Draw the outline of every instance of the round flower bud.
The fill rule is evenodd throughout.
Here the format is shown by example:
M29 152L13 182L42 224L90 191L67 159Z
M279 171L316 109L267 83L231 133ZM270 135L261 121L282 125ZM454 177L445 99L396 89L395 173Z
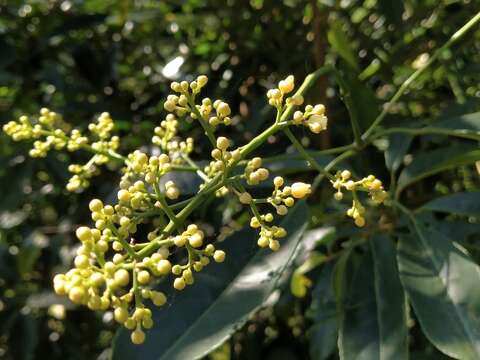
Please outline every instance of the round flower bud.
M169 260L167 260L163 259L159 261L157 265L157 271L162 275L164 275L169 274L172 268L172 266Z
M354 220L356 226L361 227L363 227L365 224L365 219L363 217L359 216Z
M220 115L221 117L225 117L231 114L231 110L228 104L224 102L220 102L217 107L216 109L219 116Z
M130 199L131 195L128 190L122 189L118 192L117 196L119 201L124 202L128 202Z
M312 111L316 114L319 115L323 115L325 112L325 106L322 104L318 104L316 105L315 105Z
M269 244L269 239L263 236L262 236L258 239L257 243L259 247L264 248L268 246Z
M57 295L66 295L65 281L64 280L60 280L56 281L54 279L54 290Z
M262 164L262 159L259 157L254 157L250 162L253 168L255 169L259 168Z
M103 204L101 200L97 199L94 199L90 201L89 205L89 209L93 212L97 212L103 209Z
M71 288L68 294L69 298L73 303L80 304L83 302L85 296L85 292L84 288L77 286L75 286Z
M182 268L181 266L177 264L178 265L174 265L171 270L174 275L180 275L182 272Z
M341 192L336 192L334 195L335 200L340 201L343 199L343 193Z
M382 182L380 180L376 179L371 183L370 188L372 190L378 190L382 188Z
M272 251L276 251L279 250L280 246L280 245L279 241L275 240L271 240L269 243L269 246Z
M160 292L152 292L151 297L151 299L155 306L161 306L165 304L167 300L167 299L164 293Z
M230 145L230 140L225 137L218 137L216 143L217 148L223 151L225 151Z
M269 175L269 171L268 170L264 168L261 168L257 170L258 175L260 179L260 181L266 180L267 179Z
M291 189L292 195L294 198L301 199L305 197L307 195L311 193L311 185L306 183L298 182L296 183L292 184Z
M289 75L286 79L279 82L279 90L286 94L287 93L291 92L294 88L294 77L293 75Z
M177 187L172 186L167 189L166 189L165 193L166 197L170 199L170 200L174 200L178 198L180 194L180 193Z
M343 181L348 180L351 176L351 172L348 170L343 170L340 175Z
M89 279L90 280L90 284L94 287L99 287L103 285L105 281L104 276L100 273L96 272L92 274Z
M197 77L197 82L200 87L201 87L205 86L208 81L208 77L204 75L201 75Z
M206 255L210 256L214 253L215 249L215 246L213 244L209 244L205 247L204 251Z
M175 102L171 100L166 100L164 104L164 109L169 112L174 112L176 108L176 106Z
M356 186L354 181L350 180L345 183L345 188L350 191L354 190Z
M137 278L138 282L143 285L148 284L150 281L150 274L148 271L144 270L143 270L138 273Z
M137 326L137 322L132 318L128 318L123 325L127 328L127 329L132 330Z
M224 262L225 258L226 255L224 251L220 250L216 250L213 255L213 258L215 262L220 263Z
M272 222L274 218L272 214L271 213L267 213L264 217L265 221L270 222Z
M76 231L76 235L79 240L83 242L88 241L93 239L93 236L90 228L83 226L81 227L79 227Z
M180 277L174 280L174 284L173 285L176 290L183 290L185 288L186 284L184 279Z
M117 322L121 324L125 323L127 321L128 317L128 310L122 307L119 307L114 310L114 317Z
M114 279L117 286L127 286L130 280L129 272L127 270L123 269L120 269L116 271L114 275Z
M282 177L278 176L276 177L275 177L273 181L276 188L277 186L277 188L283 186L284 182L284 179Z
M294 204L294 199L292 197L288 197L284 200L284 204L288 207L292 207Z
M194 248L200 248L203 244L203 236L199 233L195 233L189 237L189 244Z
M143 344L145 340L145 334L141 329L137 328L136 330L132 332L131 336L131 340L133 344L140 345L138 344Z
M89 265L89 258L85 255L79 255L75 257L74 263L76 268L80 269L84 269L88 267Z

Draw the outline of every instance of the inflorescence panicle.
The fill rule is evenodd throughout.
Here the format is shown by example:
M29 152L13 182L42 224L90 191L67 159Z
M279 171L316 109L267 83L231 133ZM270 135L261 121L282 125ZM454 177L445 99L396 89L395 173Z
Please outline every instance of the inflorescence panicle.
M208 79L203 74L190 82L184 81L171 83L172 94L168 95L163 108L169 113L155 130L151 140L158 150L158 155L151 155L137 149L126 156L117 153L120 144L119 137L112 135L116 125L108 113L103 113L92 123L88 125L88 133L72 128L56 113L44 108L35 120L24 116L6 124L3 129L14 141L33 140L32 157L45 157L50 150L87 151L94 154L86 164L70 164L69 169L73 174L67 186L68 191L79 191L88 186L93 176L99 172L99 166L112 161L123 165L116 203L106 205L99 199L92 200L89 205L93 227L80 226L75 233L81 245L77 249L73 268L65 273L56 275L53 282L56 294L68 296L73 303L84 305L93 310L112 310L116 321L131 331L131 341L138 345L145 341L145 330L153 326L151 306L163 306L167 301L167 295L155 289L159 279L167 277L174 289L180 291L195 282L195 273L202 271L212 261L219 263L225 261L226 253L217 248L200 224L188 223L189 216L207 196L232 196L252 213L250 226L259 231L257 243L262 248L268 247L275 252L281 247L281 239L287 235L287 230L274 224L275 216L285 216L296 202L308 196L312 190L310 184L299 182L288 183L282 176L273 177L272 194L266 198L255 198L255 186L269 180L271 175L261 157L249 157L250 153L272 135L289 126L304 126L316 134L326 129L328 122L323 104L306 105L303 111L290 111L305 103L301 91L289 96L296 89L292 75L279 82L278 87L267 92L268 103L278 111L275 123L248 144L238 147L230 138L215 135L219 127L231 125L232 111L228 103L220 99L198 98ZM353 192L353 204L346 214L354 219L357 226L363 226L365 209L356 195L358 191L366 191L374 202L382 203L387 195L381 182L372 175L358 181L352 181L350 172L346 170L336 174L332 183L336 190L335 199L342 200L344 190ZM190 158L195 145L192 137L180 138L178 128L186 116L200 123L212 146L210 162L202 168ZM175 181L164 177L177 168L186 169L196 173L202 180L198 193L191 198L179 200L182 195ZM139 228L146 229L147 236L143 240L136 235Z

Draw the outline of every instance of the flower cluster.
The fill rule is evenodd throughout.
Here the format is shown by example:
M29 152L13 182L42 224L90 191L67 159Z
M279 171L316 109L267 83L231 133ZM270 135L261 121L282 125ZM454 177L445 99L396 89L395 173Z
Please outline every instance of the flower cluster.
M250 226L255 229L260 228L260 236L257 243L260 247L270 247L271 250L276 251L280 248L280 242L277 240L287 235L287 231L281 227L268 225L275 219L272 213L260 214L255 204L264 202L270 204L275 208L278 215L283 216L288 213L288 208L294 205L296 199L302 199L311 193L311 186L305 183L299 182L294 183L290 186L284 186L284 179L281 177L275 177L274 182L274 189L271 196L266 199L253 199L251 195L247 192L238 193L239 201L244 204L250 204L254 215L250 221Z
M171 161L175 164L182 164L184 156L188 156L193 150L194 146L193 138L189 137L182 141L177 135L179 122L178 121L174 114L168 114L158 127L155 127L154 132L155 134L152 138L152 143L159 146L162 151L170 156Z
M295 88L293 75L280 81L277 88L267 91L268 102L277 109L277 118L271 126L246 145L235 147L229 138L215 134L221 125L231 125L232 110L227 102L208 98L196 99L209 80L203 74L190 82L184 81L171 83L172 94L168 95L163 108L169 113L155 130L151 140L155 147L154 155L136 149L125 157L116 152L119 146L119 138L112 135L114 122L108 113L102 113L95 122L88 126L91 137L76 129L70 131L59 115L47 109L42 109L37 120L32 121L25 116L4 126L4 131L15 140L34 140L31 156L44 157L49 149L85 150L94 154L86 164L71 164L68 169L74 174L66 187L72 192L88 186L91 178L99 171L97 167L113 159L123 164L116 204L109 205L96 198L89 203L93 227L80 226L76 231L76 236L81 243L77 251L72 270L54 277L54 288L58 294L68 296L73 303L87 306L93 310L112 310L116 321L131 331L132 343L141 344L145 339L145 330L154 326L150 306L163 306L167 301L167 295L154 289L157 282L165 278L178 292L194 282L196 273L203 270L211 261L222 263L227 255L215 246L198 224L192 223L188 216L211 196L235 196L252 214L249 226L259 230L258 245L275 251L280 248L280 239L287 235L287 230L274 224L274 214L268 210L261 214L259 206L273 207L277 215L284 217L297 200L305 198L312 190L309 184L297 181L288 186L282 177L274 177L272 194L265 198L253 198L253 188L270 177L270 171L262 165L262 158L248 156L271 136L291 125L304 125L316 134L327 127L324 105L306 106L304 112L295 111L293 120L288 119L291 113L284 109L302 105L304 100L300 90L295 94L288 96ZM343 197L342 190L352 191L354 198L353 206L348 212L358 226L363 226L365 210L356 195L356 191L367 191L374 202L383 202L386 196L381 182L372 175L356 182L350 180L351 173L344 171L336 175L333 185L337 192L334 197L339 200ZM193 139L179 137L179 124L187 115L201 126L211 145L211 160L207 166L200 166L190 156L194 148ZM175 181L164 177L178 169L196 174L202 179L198 192L190 198L180 199L181 194Z
M257 185L261 182L267 180L269 176L269 172L268 169L262 167L262 159L259 157L255 157L250 160L245 168L245 175L246 181L248 185Z
M373 175L370 175L357 181L351 179L352 175L349 170L338 171L335 177L335 181L332 181L332 185L337 191L334 196L337 201L343 200L343 194L342 190L351 191L353 195L352 207L347 210L347 215L353 218L355 223L359 227L363 227L365 224L365 210L357 196L357 191L368 192L368 195L374 203L379 204L384 202L388 195L386 191L384 190L382 182Z
M97 139L97 141L92 141L79 130L75 129L68 131L69 126L63 121L60 115L46 108L42 108L37 119L31 119L26 116L21 116L18 121L11 121L4 125L3 130L16 141L25 140L34 140L33 147L29 152L30 157L46 157L48 151L52 149L59 150L66 149L71 152L83 149L94 153L91 159L84 165L78 164L71 164L68 169L74 175L70 178L66 188L70 191L77 191L89 186L90 178L97 174L98 170L97 166L107 163L112 158L111 152L116 150L119 146L119 138L111 135L114 125L113 121L108 113L104 112L98 118L96 123L90 123L88 129Z
M325 106L321 104L314 105L316 106L308 105L306 106L304 112L300 111L296 111L293 116L293 124L300 125L308 127L310 131L316 134L320 133L322 131L327 129L328 120L325 114Z
M280 81L277 88L268 90L267 95L270 105L276 107L277 109L281 109L283 105L285 100L286 105L293 105L298 106L303 104L304 100L302 95L298 94L285 98L285 95L292 92L295 86L294 81L294 75L290 75L285 79Z
M92 200L89 205L92 218L95 222L95 228L79 227L75 234L82 244L78 249L74 262L75 267L66 273L54 277L54 289L58 295L67 295L72 302L88 306L91 310L113 310L116 321L133 331L131 335L132 342L138 344L143 342L145 337L143 330L153 327L151 310L146 307L145 302L149 301L156 306L163 306L167 300L165 293L153 290L154 278L174 275L173 287L181 291L186 285L193 284L194 279L193 272L201 271L210 262L210 257L216 262L223 262L226 254L220 250L216 250L213 244L205 245L204 233L194 224L190 224L185 231L176 236L162 237L156 229L147 235L148 242L135 244L131 237L137 230L137 226L141 223L132 211L138 193L148 193L141 181L118 193L119 202L116 206L106 205L99 199ZM188 263L171 265L169 249L173 246L189 250ZM138 255L149 246L154 250L142 258ZM107 261L106 256L111 254L111 259Z

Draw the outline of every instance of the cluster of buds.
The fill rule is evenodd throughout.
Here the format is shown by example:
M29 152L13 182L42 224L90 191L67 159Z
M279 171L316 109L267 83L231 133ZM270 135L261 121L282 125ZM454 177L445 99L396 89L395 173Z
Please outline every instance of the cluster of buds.
M54 288L57 294L68 296L70 300L76 304L88 306L92 310L113 310L115 320L132 331L130 340L137 345L145 341L144 329L150 329L153 325L151 311L146 305L150 302L156 306L163 306L167 301L166 294L152 289L156 277L174 276L173 287L179 291L194 282L193 272L199 272L210 263L210 257L216 262L223 262L226 255L224 251L215 249L214 244L205 244L204 232L194 224L190 224L187 229L178 235L165 238L158 234L158 229L148 233L147 240L141 247L160 241L163 245L154 248L154 252L139 259L130 236L136 232L138 223L131 209L132 203L139 192L145 195L145 187L140 180L133 185L118 192L119 203L115 206L105 205L98 199L92 200L89 205L91 216L95 223L95 228L79 227L75 232L82 245L78 248L74 263L75 267L64 274L55 275ZM187 264L172 264L169 258L171 254L169 247L185 248L189 255ZM166 188L171 189L174 185L168 184ZM110 261L105 258L111 256Z
M280 248L280 242L277 240L287 235L286 230L281 227L267 225L274 220L273 214L269 213L262 215L257 212L254 205L255 201L248 192L238 193L240 202L244 204L250 204L254 211L254 215L250 221L251 228L260 228L260 235L257 242L260 247L270 247L274 252ZM274 183L275 188L271 196L265 201L275 207L277 214L283 216L288 213L288 208L293 206L296 199L302 199L311 193L311 188L310 184L300 182L296 182L289 186L284 186L284 178L275 176Z
M243 174L234 173L234 167L253 150L252 145L233 149L229 138L214 135L218 125L231 125L231 108L225 101L205 98L198 105L195 99L208 80L203 74L192 81L173 82L170 87L175 93L168 96L163 106L169 113L154 131L152 142L160 148L160 155L148 155L138 149L125 157L115 152L119 145L119 138L111 135L115 124L108 113L103 113L87 128L96 140L92 140L76 129L70 131L59 115L43 108L37 120L32 122L25 116L4 126L4 131L15 140L31 139L35 141L31 156L45 156L49 149L86 150L95 154L85 165L71 164L68 169L74 174L67 187L72 192L88 186L91 177L98 172L98 166L114 159L123 161L124 167L116 204L108 205L97 199L92 200L89 205L94 224L92 228L83 226L76 229L76 236L81 242L74 260L74 269L54 277L54 288L58 294L68 296L73 303L87 306L93 310L112 310L116 321L131 331L132 343L141 344L146 339L144 330L153 327L152 313L148 305L161 306L167 303L167 295L153 289L158 281L166 277L176 291L194 283L196 272L202 271L212 260L219 263L225 260L226 252L216 249L197 224L185 224L191 211L203 201L203 195L235 193L242 204L248 205L253 214L249 226L259 230L258 246L276 251L280 246L280 239L287 235L286 229L273 224L275 215L270 212L260 213L256 204L275 208L277 215L284 216L297 200L305 198L312 191L309 184L298 182L286 187L283 177L274 177L272 195L265 199L255 199L242 187L241 180L252 186L269 179L269 171L262 166L262 159L258 156L247 161ZM276 130L293 124L307 126L314 134L324 130L328 124L323 105L306 106L304 112L296 111L293 121L278 122L286 106L301 106L305 100L298 94L287 96L294 91L294 76L289 76L267 93L270 105L277 107L277 119L270 132L259 136L255 146ZM380 181L371 175L357 182L350 180L351 173L344 171L337 174L333 186L337 191L335 198L339 200L343 197L342 189L352 191L354 198L353 206L348 212L358 226L363 226L365 210L355 194L357 190L366 191L374 202L382 203L387 195ZM199 121L212 145L212 161L203 170L188 156L193 150L193 139L182 140L178 137L179 119L187 115ZM180 192L174 181L166 181L161 188L163 175L180 168L196 173L203 180L199 193L191 199L169 204L179 198ZM170 256L175 253L183 256Z
M354 197L352 207L347 210L347 215L353 218L357 226L362 227L365 225L365 217L364 219L365 210L357 196L357 191L367 192L369 197L374 203L379 204L384 202L388 195L383 186L382 182L373 175L370 175L357 181L351 179L352 175L349 170L338 171L335 177L335 181L332 181L332 185L337 191L334 196L337 201L343 200L343 194L342 190L351 191Z
M288 212L288 208L293 206L295 202L292 193L292 187L288 186L283 187L284 183L284 179L280 176L276 176L273 181L275 188L271 196L266 200L273 206L274 206L278 215L286 215ZM298 185L304 183L295 183L294 186L296 190L297 195L299 195Z
M164 108L171 113L175 112L180 116L182 116L188 112L193 119L198 119L207 123L214 129L216 127L220 124L229 125L231 124L231 109L228 103L218 99L212 102L210 98L203 98L200 105L191 105L194 101L195 97L206 84L208 80L207 76L202 75L190 83L183 81L180 83L174 82L171 86L172 90L180 94L181 95L169 95L166 102L164 104Z
M308 127L310 131L316 134L320 133L322 131L327 129L328 119L325 115L325 106L321 104L314 105L316 106L308 105L306 106L304 112L300 111L296 111L293 116L293 124L300 125Z
M262 159L259 157L255 157L250 160L245 168L245 177L248 185L257 185L261 182L267 180L269 176L269 171L265 168L261 167L262 165Z
M231 110L229 104L223 101L216 99L212 105L212 100L209 98L203 98L200 106L197 106L197 109L203 119L208 119L208 123L215 128L220 124L227 125L225 126L231 125L231 118L228 116L231 114ZM192 118L197 118L197 114L193 114ZM213 110L216 112L212 115Z
M99 139L105 140L111 137L111 133L114 127L114 123L109 113L103 112L98 118L96 123L90 123L88 126L89 131L93 134L97 135Z
M228 149L231 144L229 139L225 137L218 137L216 140L216 148L212 150L211 155L214 160L209 163L205 168L205 172L211 177L217 173L225 170L228 165L239 160L240 158L240 151L237 149L230 151Z
M267 95L270 105L276 107L277 109L281 109L284 102L284 98L287 106L293 105L297 106L302 105L304 101L303 96L299 95L294 95L285 99L285 95L292 92L295 86L294 83L294 75L290 75L285 79L280 81L277 88L268 90Z
M30 140L34 140L33 147L29 152L29 156L38 158L45 157L50 149L60 150L70 144L69 148L74 144L76 139L69 139L64 130L59 127L65 125L62 120L60 115L46 108L42 108L38 117L35 121L24 115L19 118L18 121L11 121L3 126L3 131L15 141ZM79 132L75 133L76 137ZM44 140L39 140L44 137Z
M178 131L178 121L174 114L168 114L158 127L155 127L154 132L155 134L152 138L152 143L159 146L162 151L170 156L172 163L179 164L183 163L182 155L189 155L193 150L194 145L193 138L189 137L183 141L176 136Z
M152 143L156 145L160 146L161 149L165 151L167 149L167 145L177 134L179 122L178 121L174 114L168 114L165 119L166 120L161 121L160 126L154 128L154 134L155 134L152 138Z
M180 117L184 116L186 113L191 112L191 117L196 117L196 115L190 107L191 105L189 100L194 99L194 96L199 93L201 89L205 86L209 79L204 75L199 75L197 79L189 83L187 81L177 82L173 82L171 85L171 89L180 95L170 94L164 104L164 109L171 113L176 113Z
M146 183L151 184L157 184L162 176L171 171L171 164L169 156L165 154L162 154L158 156L154 156L148 157L148 155L138 150L128 155L130 174L138 176L144 179Z
M78 190L87 188L90 184L90 179L99 173L99 169L95 165L93 161L89 161L89 162L83 165L79 164L70 164L68 167L69 172L73 174L73 175L68 181L66 188L69 192L74 192ZM94 156L92 159L96 158Z
M4 125L3 130L16 141L25 140L34 140L33 147L29 152L30 157L45 157L50 149L60 150L65 149L72 152L84 148L95 153L95 154L85 165L73 164L69 167L69 171L73 174L66 187L68 191L78 191L83 189L89 185L89 179L98 173L98 166L107 163L110 159L109 152L114 151L119 147L119 137L110 135L114 125L113 121L108 113L102 113L98 118L96 123L90 123L88 128L92 134L96 136L98 140L90 143L89 137L85 136L77 129L67 131L69 127L62 119L60 115L46 108L42 108L37 119L31 119L26 116L21 116L18 121L11 121Z

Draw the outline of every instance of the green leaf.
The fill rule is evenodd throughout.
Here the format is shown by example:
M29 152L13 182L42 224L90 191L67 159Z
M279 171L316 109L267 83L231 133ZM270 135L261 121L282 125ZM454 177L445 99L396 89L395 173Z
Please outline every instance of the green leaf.
M31 315L18 314L11 330L10 347L12 350L13 359L24 360L31 360L35 359L35 351L39 343L36 319Z
M377 311L377 319L379 331L379 359L391 359L395 358L408 359L408 350L407 307L406 296L399 277L396 259L396 250L391 238L384 236L376 236L369 242L373 257L373 263L375 296Z
M413 236L401 236L398 246L398 262L400 277L424 332L430 341L441 351L453 358L465 360L480 358L480 269L471 259L465 250L456 243L447 238L441 233L418 222L414 222L415 230Z
M337 317L335 296L332 283L333 275L333 265L330 263L324 266L318 277L315 287L312 292L312 300L311 305L306 314L313 324L308 330L307 335L310 340L310 356L312 360L324 360L328 358L335 349L337 338Z
M328 41L332 47L338 54L341 57L354 69L358 71L359 67L355 53L351 46L352 42L345 34L345 30L342 23L338 19L330 25L330 29L327 34Z
M406 298L400 282L396 266L395 249L390 239L384 236L375 236L370 243L370 251L362 257L362 261L350 284L346 299L345 312L340 325L339 334L339 345L340 359L359 359L370 360L404 359L408 358L408 353L406 317Z
M429 127L439 129L453 130L459 134L457 135L466 135L468 134L480 138L480 111L475 113L465 114L447 118L438 121L434 123Z
M451 146L417 154L414 159L400 174L398 180L397 195L408 186L419 180L437 173L453 168L472 163L480 159L480 151L477 146L465 145L459 145L455 146Z
M386 167L392 172L396 172L400 167L402 165L403 159L409 148L414 137L408 135L400 134L394 134L389 137L389 143L388 147L385 152L385 159Z
M480 192L458 192L460 193L455 193L445 196L437 198L427 203L420 208L419 211L436 211L441 212L452 213L469 216L480 215Z
M248 316L264 303L267 298L277 286L282 275L295 255L300 240L306 227L307 215L307 205L300 203L291 210L281 224L288 232L288 236L282 240L280 251L274 252L264 249L258 251L256 243L257 231L247 228L234 234L225 240L222 247L227 253L227 260L221 264L212 264L196 276L195 283L180 293L175 294L171 306L153 310L155 325L153 329L147 332L146 343L139 347L131 344L128 331L120 330L114 341L113 359L145 360L154 359L189 359L194 360L204 356L223 343L240 326L247 320ZM172 292L170 283L167 291Z
M347 67L345 67L340 70L335 72L335 78L341 90L342 99L346 106L349 113L352 126L359 126L361 131L366 130L375 119L379 112L379 104L373 91L370 87L358 80L358 74L353 70Z

